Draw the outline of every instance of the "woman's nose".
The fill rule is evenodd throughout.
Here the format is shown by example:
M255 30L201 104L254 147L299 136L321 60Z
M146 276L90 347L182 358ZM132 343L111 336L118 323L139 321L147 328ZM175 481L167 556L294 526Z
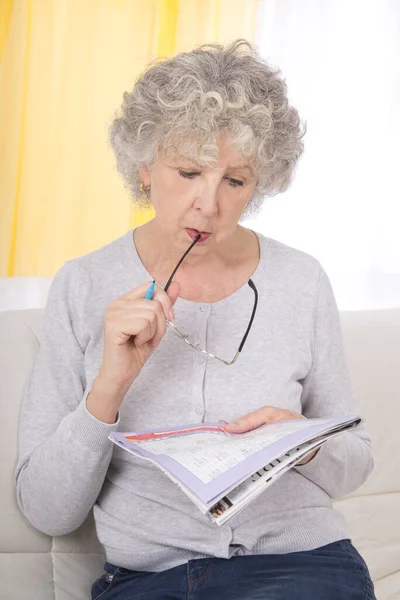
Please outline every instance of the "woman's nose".
M197 210L201 210L204 215L208 217L215 215L218 211L218 193L217 186L206 186L202 191L196 198L194 206Z

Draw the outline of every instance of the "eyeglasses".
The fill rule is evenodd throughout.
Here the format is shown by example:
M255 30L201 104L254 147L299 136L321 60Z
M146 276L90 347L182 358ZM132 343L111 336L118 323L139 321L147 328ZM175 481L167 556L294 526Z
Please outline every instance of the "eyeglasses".
M200 347L198 343L192 343L189 339L189 335L180 331L171 321L167 320L166 322L169 327L171 327L174 332L190 346L196 350L227 365L232 365L236 361L240 354L244 346L252 325L255 315L258 302L258 292L254 282L250 279L248 282L248 284L254 292L254 304L249 323L243 338L241 342L237 351L232 360L228 361L224 360L205 350Z
M254 320L258 302L258 292L254 283L250 278L248 284L254 293L254 304L249 323L238 349L236 353L231 361L227 361L216 356L208 351L201 348L198 343L192 343L189 339L188 334L181 332L171 321L166 320L167 325L173 330L175 334L181 338L186 343L194 349L210 357L219 361L228 366L234 364L239 356L244 346ZM199 240L201 236L199 234L194 241L179 261L167 282L163 290L166 292L177 270L184 259L193 247Z

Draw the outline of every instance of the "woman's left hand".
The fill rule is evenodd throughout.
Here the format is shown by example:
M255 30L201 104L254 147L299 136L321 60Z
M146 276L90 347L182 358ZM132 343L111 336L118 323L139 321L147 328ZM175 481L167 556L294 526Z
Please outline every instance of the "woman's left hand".
M306 416L287 410L272 406L264 406L259 409L241 417L233 424L229 424L225 421L221 420L221 422L225 423L224 429L229 433L243 433L255 429L261 425L276 422L297 419L306 419ZM318 448L304 458L298 465L303 465L309 462L317 453L319 449Z

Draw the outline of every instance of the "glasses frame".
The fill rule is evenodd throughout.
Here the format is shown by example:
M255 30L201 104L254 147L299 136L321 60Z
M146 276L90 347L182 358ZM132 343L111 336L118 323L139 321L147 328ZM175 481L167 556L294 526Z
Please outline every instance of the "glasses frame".
M227 361L218 357L215 355L201 348L199 344L193 343L189 340L189 335L182 332L170 321L166 320L167 325L187 344L194 349L210 357L219 361L228 366L234 364L239 356L244 346L253 323L256 312L258 301L258 291L252 279L249 279L247 283L254 292L254 304L249 323L238 349L236 353L231 361Z
M231 361L227 361L216 356L201 348L200 348L199 344L193 344L188 338L188 334L185 334L178 329L171 321L166 320L167 325L182 339L190 346L194 349L206 355L219 361L228 366L234 364L239 356L244 346L254 320L258 302L258 291L252 279L249 279L247 283L251 288L255 295L254 303L252 312L248 326L237 351L234 357ZM201 235L199 234L182 256L168 280L163 291L167 292L175 274L182 262L191 250L200 239Z

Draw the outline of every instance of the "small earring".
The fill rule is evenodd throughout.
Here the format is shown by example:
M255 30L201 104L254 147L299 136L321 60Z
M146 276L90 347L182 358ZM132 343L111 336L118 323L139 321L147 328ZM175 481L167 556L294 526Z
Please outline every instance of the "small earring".
M150 190L150 185L146 186L145 186L143 182L141 180L139 188L141 193L144 194L148 195L148 194Z

